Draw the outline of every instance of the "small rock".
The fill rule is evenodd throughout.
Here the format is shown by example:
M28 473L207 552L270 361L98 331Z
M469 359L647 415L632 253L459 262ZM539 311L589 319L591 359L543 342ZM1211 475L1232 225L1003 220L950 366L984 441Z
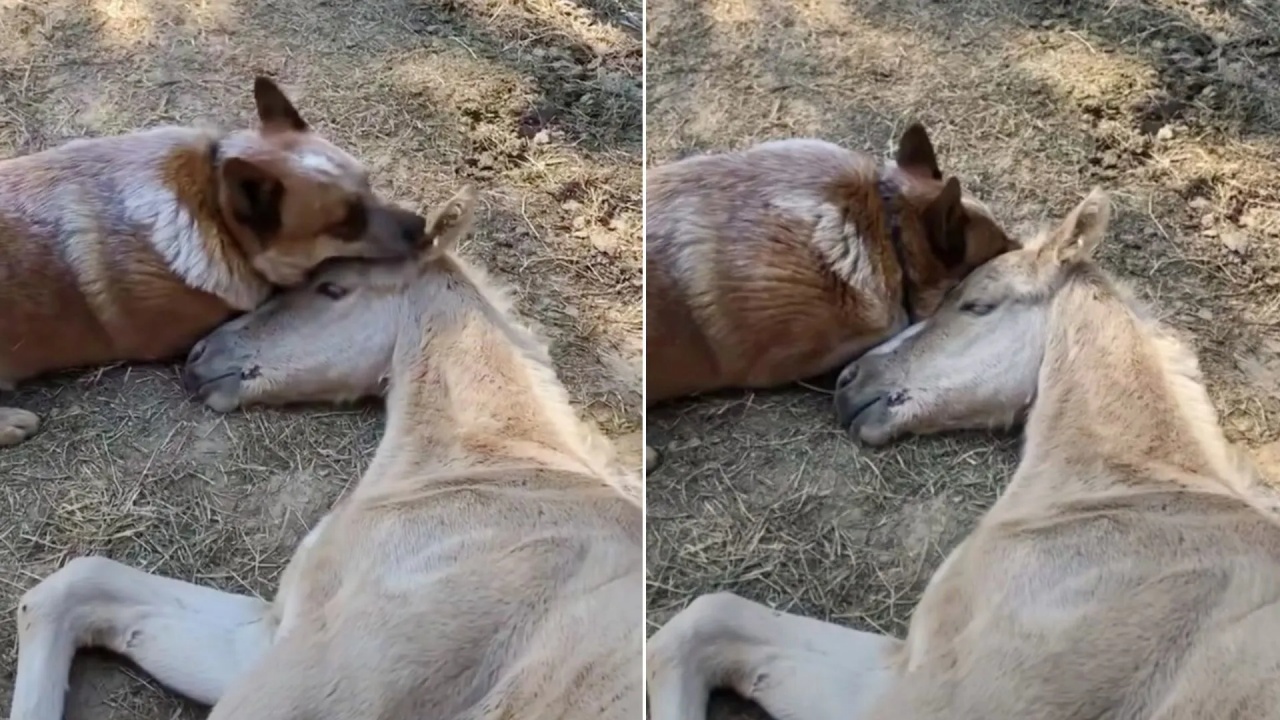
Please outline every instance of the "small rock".
M1175 136L1175 132L1173 126L1169 125L1164 125L1156 132L1156 139L1160 141L1166 142L1170 140Z
M1191 199L1188 204L1192 209L1196 210L1203 211L1209 208L1211 204L1207 197L1198 196Z
M549 129L543 128L534 135L533 140L533 144L538 145L544 145L550 143L551 139L551 135Z
M585 228L587 224L587 220L585 216L580 215L573 218L572 223L572 228L575 230L581 230Z
M1243 232L1236 230L1230 230L1223 233L1221 237L1221 241L1228 250L1237 254L1242 254L1247 251L1249 244L1249 237Z
M608 254L614 253L618 247L618 238L615 234L608 231L603 228L594 228L589 235L589 240L598 251Z
M1202 228L1208 228L1215 224L1215 217L1212 213L1203 215L1200 219L1200 224Z

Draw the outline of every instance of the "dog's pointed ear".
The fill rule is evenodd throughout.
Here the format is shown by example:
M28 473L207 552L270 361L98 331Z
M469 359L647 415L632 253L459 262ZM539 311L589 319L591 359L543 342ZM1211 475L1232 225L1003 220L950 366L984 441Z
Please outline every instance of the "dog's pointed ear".
M265 130L290 130L300 132L308 131L309 127L286 95L273 80L264 76L257 76L254 83L254 97L259 119Z
M919 176L941 181L943 176L939 166L933 146L925 129L921 123L917 122L910 125L901 136L895 158L896 163L903 171Z
M470 231L474 217L474 212L478 194L474 186L466 185L447 202L429 216L426 232L425 260L434 260L445 254L454 252L459 243Z
M927 237L936 256L947 267L954 267L964 262L967 251L967 238L966 229L968 218L963 205L961 187L957 178L953 177L947 180L938 196L924 209L923 218Z
M221 202L233 221L251 230L261 241L267 241L280 231L282 223L282 204L285 192L283 183L268 171L255 163L241 158L232 157L225 160L220 166L221 190Z
M1045 262L1060 264L1090 259L1104 237L1109 224L1111 205L1109 194L1099 187L1094 187L1091 191L1052 232L1038 253L1038 258Z

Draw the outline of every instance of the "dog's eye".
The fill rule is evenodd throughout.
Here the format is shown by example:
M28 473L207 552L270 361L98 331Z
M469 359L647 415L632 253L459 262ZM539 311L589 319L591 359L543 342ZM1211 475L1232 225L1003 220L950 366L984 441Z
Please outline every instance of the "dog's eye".
M339 300L349 293L346 289L331 282L323 282L316 287L316 291L320 294L332 300Z
M996 305L989 303L985 303L977 301L967 301L961 304L959 308L961 312L978 316L983 316L988 314L994 310Z

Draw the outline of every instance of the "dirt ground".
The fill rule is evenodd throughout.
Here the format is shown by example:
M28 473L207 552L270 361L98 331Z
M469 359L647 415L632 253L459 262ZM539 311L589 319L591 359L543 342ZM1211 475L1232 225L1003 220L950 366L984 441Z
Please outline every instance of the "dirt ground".
M575 401L613 436L639 429L642 337L641 8L635 0L203 0L30 0L0 4L0 156L35 151L74 137L109 134L164 123L214 123L228 127L252 120L251 78L261 72L279 79L314 126L367 161L379 188L418 208L445 200L463 179L479 183L485 207L465 254L482 261L517 290L520 310L536 319L553 342L553 354ZM367 464L382 427L379 407L260 410L221 416L183 399L175 367L136 367L72 373L20 388L11 404L41 413L46 424L36 439L0 453L0 709L10 706L17 648L12 615L20 593L73 556L94 552L175 577L269 597L292 547ZM204 713L113 658L86 656L73 672L70 718L200 717Z
M945 170L991 204L1005 224L1022 235L1043 219L1060 217L1096 183L1113 191L1117 206L1103 261L1116 274L1134 283L1170 323L1190 334L1230 437L1254 449L1275 478L1280 479L1280 173L1280 6L1270 0L745 0L649 0L647 14L648 163L661 163L695 152L737 148L768 138L812 135L885 156L910 119L926 122ZM1017 458L1017 436L985 434L915 440L877 451L859 449L836 428L830 395L810 388L755 393L728 393L651 410L648 442L665 451L665 464L648 478L649 632L699 594L724 588L775 607L869 630L900 634L930 573L1000 491Z

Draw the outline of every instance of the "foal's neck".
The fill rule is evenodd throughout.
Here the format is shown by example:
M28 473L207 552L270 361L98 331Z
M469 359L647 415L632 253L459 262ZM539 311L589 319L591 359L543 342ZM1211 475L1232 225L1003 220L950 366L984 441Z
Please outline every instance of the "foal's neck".
M606 461L600 448L609 447L579 419L553 369L544 346L478 288L463 286L431 298L433 305L427 312L407 314L395 355L392 384L387 403L387 426L370 474L393 467L412 471L415 482L486 469L550 467L592 475L603 473Z
M1025 446L1015 483L1062 491L1106 492L1174 486L1238 493L1244 490L1234 451L1225 440L1213 407L1202 384L1195 356L1153 320L1141 316L1102 272L1083 268L1053 299L1047 341L1036 400L1027 423Z

